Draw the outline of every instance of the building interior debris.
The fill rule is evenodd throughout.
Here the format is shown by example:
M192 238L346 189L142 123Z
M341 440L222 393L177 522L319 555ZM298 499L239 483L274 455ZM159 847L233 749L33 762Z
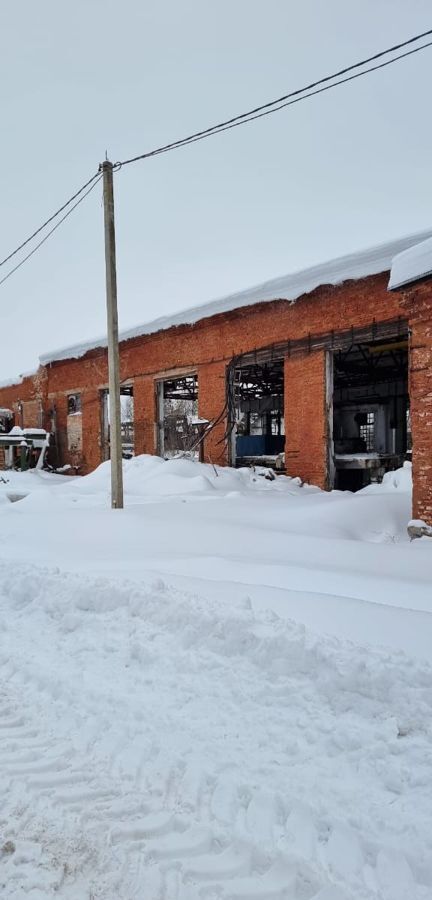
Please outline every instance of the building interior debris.
M158 383L158 453L165 458L171 458L184 454L198 459L199 455L198 440L198 378L196 374L192 373L163 380Z
M284 410L284 363L282 358L261 363L242 365L235 368L233 386L235 413L235 464L239 466L259 464L282 469L285 443Z
M354 344L346 349L334 351L333 435L334 457L334 486L339 489L357 490L372 482L380 481L387 470L397 468L408 458L411 449L409 415L408 372L408 341L406 336L392 341L385 340Z

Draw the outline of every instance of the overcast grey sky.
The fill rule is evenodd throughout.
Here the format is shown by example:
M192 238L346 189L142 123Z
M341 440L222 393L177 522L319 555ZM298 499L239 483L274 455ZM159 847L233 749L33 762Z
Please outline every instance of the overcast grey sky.
M3 4L0 40L0 82L2 127L0 252L6 255L95 171L106 150L113 161L140 153L273 98L432 26L431 0L217 0L163 0L74 0L73 4L54 0ZM375 243L432 226L430 83L432 71L432 48L395 65L259 121L192 146L124 169L116 178L119 313L120 327L127 327ZM35 367L40 353L105 332L103 236L101 193L98 187L33 258L0 288L0 380Z

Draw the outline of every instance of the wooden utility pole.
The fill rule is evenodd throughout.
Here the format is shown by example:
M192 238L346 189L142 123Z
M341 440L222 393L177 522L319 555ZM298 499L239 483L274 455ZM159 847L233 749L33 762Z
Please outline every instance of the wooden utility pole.
M109 399L111 475L111 505L113 509L123 508L123 482L122 459L120 387L119 363L118 326L115 236L113 177L113 164L107 160L100 165L103 175L104 221L105 239L106 285L107 319L108 345Z

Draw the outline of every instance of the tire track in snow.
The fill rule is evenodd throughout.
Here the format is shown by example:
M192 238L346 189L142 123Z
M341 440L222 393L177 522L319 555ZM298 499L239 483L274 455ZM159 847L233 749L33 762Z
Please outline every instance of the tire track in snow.
M206 601L155 590L148 596L127 585L119 588L99 582L30 572L21 584L10 585L16 596L2 610L14 641L14 651L0 655L0 683L10 687L0 715L0 774L5 801L0 836L15 842L17 851L0 857L0 883L20 884L38 900L56 896L62 900L220 900L230 898L292 900L340 900L342 894L328 884L329 867L321 854L304 852L304 835L297 842L285 820L299 794L289 771L284 769L288 800L280 813L276 796L259 791L260 770L253 764L243 782L241 753L257 729L266 747L275 752L274 714L267 719L265 710L284 711L286 735L291 724L295 737L306 735L312 746L323 747L322 730L331 724L322 701L357 707L354 723L363 741L372 737L368 719L362 719L357 660L353 669L348 653L322 660L323 646L309 648L292 628L254 619L249 607L222 613ZM362 674L361 686L378 717L399 705L393 701L389 666ZM358 841L341 877L348 885L377 856L375 846L366 858ZM338 733L340 761L358 756L358 745L347 725ZM294 780L307 749L284 740L275 764L285 763L292 748ZM320 851L332 843L333 859L339 863L341 835L334 818L320 840ZM242 741L237 741L237 713L251 689L253 696L241 715ZM206 704L215 704L217 713L206 736ZM203 666L207 666L199 705L193 703ZM388 764L388 730L383 730L379 743ZM335 755L327 761L331 777L325 789L334 786ZM176 704L185 704L186 742ZM374 896L363 884L354 893L357 900ZM224 734L227 728L231 755L224 759ZM22 598L34 593L38 601L21 607ZM34 633L43 634L40 647L33 651ZM26 896L8 887L8 900ZM252 660L260 675L242 670ZM411 897L428 897L417 884ZM194 740L197 733L202 742L195 755ZM343 675L344 692L334 689ZM325 759L318 771L326 777ZM306 839L319 842L316 832ZM308 767L317 762L311 752ZM233 780L228 771L235 760Z
M107 780L98 770L97 759L90 763L62 739L58 742L40 728L34 703L29 709L23 696L10 697L0 709L0 768L2 788L10 795L1 816L0 884L10 900L28 895L34 898L115 898L119 900L299 900L321 900L319 879L307 867L276 851L258 852L257 828L247 829L262 817L265 832L278 824L261 798L243 805L229 780L209 780L206 774L174 767L169 771L162 803L148 793L140 796L121 779ZM87 894L72 893L83 875L91 886ZM338 900L343 896L334 889L324 900ZM57 823L54 831L49 825L50 820ZM20 705L20 715L12 713Z

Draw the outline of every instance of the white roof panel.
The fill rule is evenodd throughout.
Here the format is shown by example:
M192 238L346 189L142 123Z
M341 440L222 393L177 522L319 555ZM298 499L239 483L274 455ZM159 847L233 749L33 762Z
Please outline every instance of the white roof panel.
M432 276L432 236L428 239L411 247L396 255L392 262L389 286L389 290L393 290L404 286L424 278Z

